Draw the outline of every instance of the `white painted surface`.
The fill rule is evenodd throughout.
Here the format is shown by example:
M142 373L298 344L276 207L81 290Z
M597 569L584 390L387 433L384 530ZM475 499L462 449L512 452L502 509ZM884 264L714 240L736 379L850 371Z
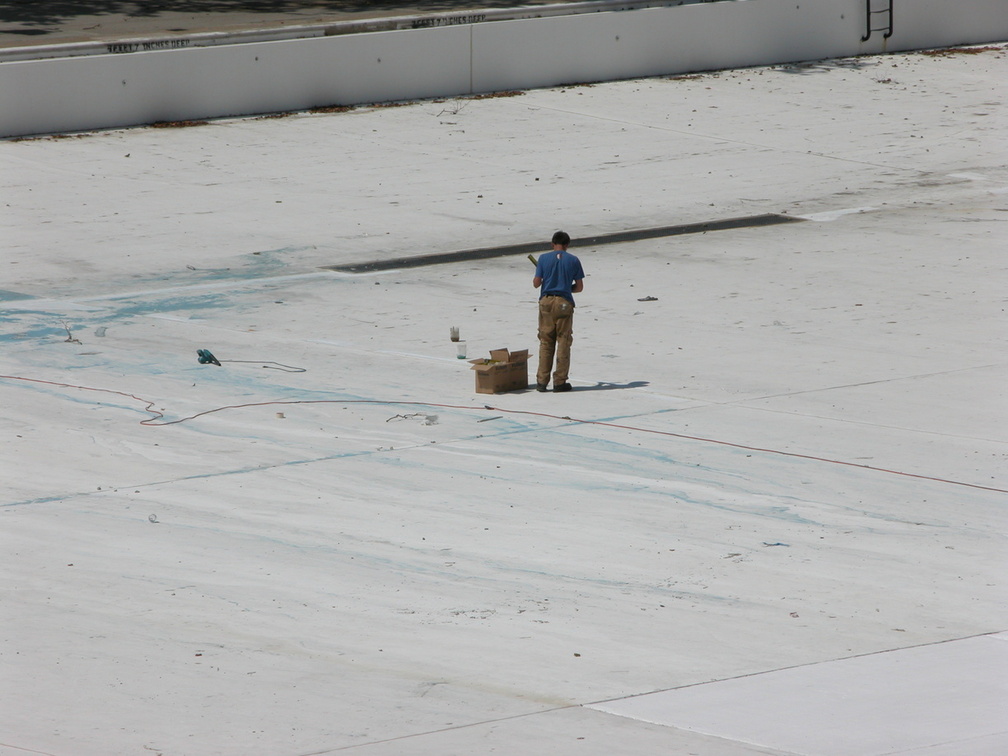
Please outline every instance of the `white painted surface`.
M1008 437L1004 264L1008 139L989 104L1008 77L1005 49L972 55L901 55L534 92L522 96L388 108L0 143L0 290L0 381L0 754L65 756L365 754L369 756L695 754L751 756L780 750L603 713L584 704L756 674L783 696L770 671L829 662L1008 630ZM319 266L541 239L561 225L574 236L762 213L836 214L831 220L578 249L588 274L576 317L571 393L478 395L447 334L457 324L472 355L503 346L537 349L531 264L523 257L347 277ZM960 705L984 709L1005 677L990 663L951 701L936 696L924 713L935 722ZM990 743L989 729L960 727L956 746ZM877 719L858 736L885 744L890 720ZM175 425L145 426L147 402ZM226 360L220 368L197 363L198 347Z
M592 709L795 754L815 754L823 756L883 756L887 754L933 754L937 752L951 754L1002 754L1008 752L1008 635L985 636L790 669L593 705Z
M0 63L0 135L11 136L243 114L287 111L322 106L445 96L817 59L1008 38L1008 18L1004 0L921 0L897 5L894 36L885 41L879 33L863 44L865 5L859 0L734 0L722 2L616 12L587 13L424 29L377 32L197 48Z

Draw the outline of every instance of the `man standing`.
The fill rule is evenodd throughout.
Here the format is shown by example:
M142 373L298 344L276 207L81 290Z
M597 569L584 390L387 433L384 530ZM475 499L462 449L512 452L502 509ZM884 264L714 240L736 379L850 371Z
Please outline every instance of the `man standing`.
M568 380L572 339L572 323L575 304L572 294L583 291L584 273L579 259L566 251L571 239L564 231L557 231L552 238L552 251L539 256L532 285L540 290L538 325L540 349L537 378L537 390L543 392L547 390L554 358L556 354L556 367L553 374L554 392L570 391L572 387Z

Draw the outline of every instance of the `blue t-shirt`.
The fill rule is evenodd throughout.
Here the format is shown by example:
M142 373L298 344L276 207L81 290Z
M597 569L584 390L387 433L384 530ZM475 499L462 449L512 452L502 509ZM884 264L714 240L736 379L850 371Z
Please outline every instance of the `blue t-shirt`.
M561 296L567 299L573 304L572 287L573 283L584 278L584 273L579 259L574 255L562 250L552 250L539 256L536 268L535 277L542 279L540 298L551 295Z

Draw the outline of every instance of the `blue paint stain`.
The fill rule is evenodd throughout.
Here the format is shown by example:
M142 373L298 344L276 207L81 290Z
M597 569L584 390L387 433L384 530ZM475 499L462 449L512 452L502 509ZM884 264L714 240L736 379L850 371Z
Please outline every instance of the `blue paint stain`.
M69 304L65 309L52 300L64 296L59 292L51 292L52 298L36 308L19 308L0 312L0 324L12 326L0 335L0 342L13 342L34 340L46 341L65 331L57 325L49 325L49 321L67 321L76 334L86 330L93 333L95 327L130 324L138 317L162 314L203 313L235 307L233 294L247 288L244 284L258 284L259 279L283 273L298 254L314 247L299 246L264 250L244 255L236 267L200 269L196 264L187 266L185 271L176 271L144 279L144 286L161 285L179 288L224 282L232 283L234 288L222 288L199 292L173 293L150 292L89 302L90 312L82 312ZM31 300L37 297L8 290L0 290L0 303ZM67 295L68 303L73 302L77 292Z
M192 264L187 265L185 283L211 283L223 281L251 281L266 276L280 274L289 266L289 259L300 252L315 248L299 246L256 251L242 256L239 264L234 267L212 268L203 268L198 265L198 259ZM181 277L177 272L154 280L171 281L178 285Z
M7 343L13 343L29 341L50 341L60 336L63 341L66 337L66 330L60 327L36 326L14 332L4 333L0 333L0 342Z
M169 314L184 312L215 310L234 307L228 292L214 291L200 294L165 296L160 298L115 300L112 309L99 317L99 322L105 323L128 321L139 316L155 314Z
M31 295L23 294L7 290L0 290L0 302L7 301L21 301L35 298Z
M51 341L60 335L64 341L67 337L67 326L76 337L93 334L96 328L128 325L140 317L161 314L202 313L235 307L229 291L213 291L195 294L162 296L143 299L138 297L106 302L101 309L89 312L74 311L70 313L51 305L43 308L19 308L15 310L0 311L0 319L4 332L0 334L0 342L11 343L30 341Z

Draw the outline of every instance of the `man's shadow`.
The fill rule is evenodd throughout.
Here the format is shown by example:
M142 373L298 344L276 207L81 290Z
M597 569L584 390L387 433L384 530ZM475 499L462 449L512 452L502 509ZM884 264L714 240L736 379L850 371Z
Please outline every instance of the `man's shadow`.
M575 392L588 391L627 389L641 388L649 385L649 381L633 381L625 383L619 383L600 381L594 385L588 386L574 386L571 390Z

